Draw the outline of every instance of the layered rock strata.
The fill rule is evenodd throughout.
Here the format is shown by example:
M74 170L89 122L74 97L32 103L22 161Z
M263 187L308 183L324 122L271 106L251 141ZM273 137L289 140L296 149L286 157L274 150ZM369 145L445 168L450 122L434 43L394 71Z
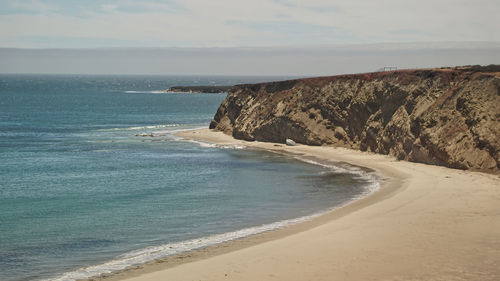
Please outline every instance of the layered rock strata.
M287 138L299 143L311 145L333 145L393 155L399 159L463 169L469 169L495 173L500 172L500 66L397 71L313 78L234 86L220 107L209 127L227 133L238 139L284 143Z

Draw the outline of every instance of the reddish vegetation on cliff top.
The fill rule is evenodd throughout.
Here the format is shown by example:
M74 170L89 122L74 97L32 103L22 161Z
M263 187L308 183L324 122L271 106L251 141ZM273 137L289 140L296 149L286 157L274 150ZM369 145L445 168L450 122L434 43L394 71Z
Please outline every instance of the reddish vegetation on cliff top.
M500 66L412 70L334 76L235 86L219 108L210 127L240 139L277 142L283 143L287 137L303 144L340 146L391 155L401 159L462 169L469 169L495 173L500 172Z

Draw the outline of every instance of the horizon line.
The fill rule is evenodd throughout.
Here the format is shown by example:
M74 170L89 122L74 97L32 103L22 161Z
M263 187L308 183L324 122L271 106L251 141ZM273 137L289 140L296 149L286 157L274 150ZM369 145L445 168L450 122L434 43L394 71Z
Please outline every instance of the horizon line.
M411 46L426 47L430 48L435 47L448 47L442 45L469 44L469 46L449 46L449 48L468 47L477 47L477 45L494 45L489 47L500 47L500 40L496 41L419 41L397 42L388 42L354 43L319 44L285 45L276 45L236 46L202 46L198 47L188 46L108 46L86 47L18 47L0 46L0 49L5 50L112 50L116 49L123 50L145 50L174 49L197 50L222 49L304 49L309 48L313 49L330 48L337 48L359 46ZM432 46L424 46L429 43Z

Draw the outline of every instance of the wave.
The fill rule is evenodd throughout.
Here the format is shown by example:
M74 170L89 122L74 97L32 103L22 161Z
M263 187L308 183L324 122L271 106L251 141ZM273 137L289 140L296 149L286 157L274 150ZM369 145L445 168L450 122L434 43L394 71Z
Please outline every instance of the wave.
M154 131L152 133L153 136L158 137L167 137L167 138L175 141L184 140L184 138L177 136L176 137L176 133L193 130L204 129L208 127L206 126L199 126L197 127L190 127L170 130ZM210 146L206 146L204 147L208 147Z
M218 234L177 242L148 247L143 249L132 251L119 256L112 260L102 264L85 267L69 272L63 274L55 278L45 280L58 281L71 281L96 277L102 274L106 274L121 271L130 267L142 264L177 254L247 237L252 235L284 228L288 226L311 220L330 212L341 208L353 202L369 195L379 189L380 185L377 176L372 172L364 170L360 167L345 164L327 164L319 162L299 156L294 156L297 160L320 166L327 167L331 172L338 173L348 173L363 179L369 184L364 185L365 190L364 192L339 205L323 210L313 214L296 218L283 220L272 223L249 227L234 231ZM210 143L195 141L191 141L202 146L234 149L245 148L238 146L222 146ZM176 131L189 130L187 129L181 129Z
M347 163L343 164L339 162L340 163L331 164L319 162L303 156L291 155L294 158L302 162L303 162L328 168L327 173L350 174L357 178L369 183L365 187L365 192L354 199L356 200L360 199L374 192L380 188L379 180L374 172L370 172L365 169L361 167L352 165ZM194 140L187 140L181 137L177 137L178 140L185 140L190 142L195 143L203 147L211 147L225 149L245 149L246 147L242 145L224 145ZM284 152L270 151L271 152L290 156L290 154ZM190 130L189 128L184 130L177 130L180 131Z
M218 144L207 142L200 141L194 140L185 140L192 143L195 143L202 147L208 148L212 148L231 149L245 149L246 147L242 145L226 145ZM180 138L178 139L184 139L182 138L178 137Z
M144 130L159 129L168 128L184 126L181 124L165 124L164 125L160 125L142 126L126 127L122 127L103 129L99 129L95 131L125 131Z
M324 167L330 169L326 172L341 173L346 173L354 175L358 178L368 182L375 183L371 188L370 193L377 190L379 187L378 179L375 173L369 172L360 167L349 164L344 164L340 163L330 164L320 162L301 156L295 155L291 155L284 152L270 151L271 152L291 156L299 161L307 163ZM247 147L241 145L224 145L194 140L186 140L197 144L203 147L213 147L225 149L243 149ZM364 193L363 197L367 195Z
M157 246L154 246L130 252L122 255L113 260L102 264L81 268L72 272L68 272L56 278L46 280L57 281L71 281L93 277L103 274L121 271L129 267L168 257L169 256L219 244L226 242L243 238L261 233L284 228L288 226L311 220L337 209L341 208L356 200L357 200L375 191L378 187L378 182L368 188L366 193L342 204L310 215L292 219L283 220L268 224L241 229L236 231L219 234L173 243L169 243Z
M167 93L166 91L162 90L145 91L139 91L132 90L128 91L124 91L123 93L130 94L163 94Z
M356 166L349 164L340 164L342 163L331 164L323 163L301 156L294 155L294 158L300 161L328 168L329 169L326 173L346 174L350 174L357 178L369 183L370 184L364 185L365 191L355 198L355 200L361 199L374 192L380 188L379 178L377 176L374 172L367 171L361 167Z

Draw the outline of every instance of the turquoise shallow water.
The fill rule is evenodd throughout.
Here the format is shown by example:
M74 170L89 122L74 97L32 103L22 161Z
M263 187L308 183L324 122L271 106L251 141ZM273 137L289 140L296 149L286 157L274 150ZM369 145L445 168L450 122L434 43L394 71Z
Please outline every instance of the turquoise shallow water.
M225 94L157 94L172 85L227 85L279 79L274 77L73 76L0 75L0 281L49 279L70 280L117 269L167 255L276 228L299 221L293 219L311 215L342 204L365 193L374 186L372 176L348 166L328 167L303 162L293 158L265 152L216 147L179 140L172 135L175 131L207 126ZM152 134L156 137L140 137L136 134Z

